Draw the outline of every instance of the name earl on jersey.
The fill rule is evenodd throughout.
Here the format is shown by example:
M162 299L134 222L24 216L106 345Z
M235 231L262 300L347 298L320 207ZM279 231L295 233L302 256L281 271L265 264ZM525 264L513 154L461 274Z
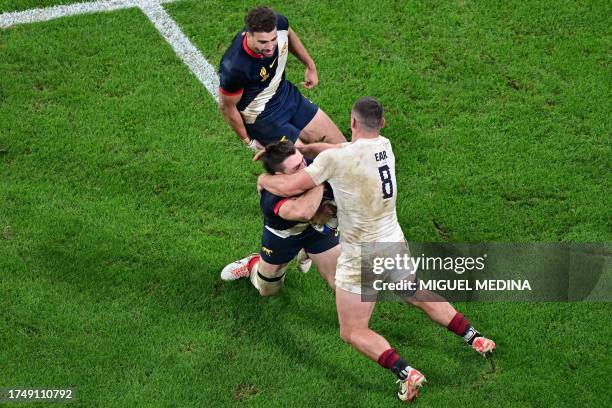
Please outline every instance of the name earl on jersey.
M387 152L383 150L383 151L376 153L375 154L375 158L377 162L379 161L386 160L387 158Z

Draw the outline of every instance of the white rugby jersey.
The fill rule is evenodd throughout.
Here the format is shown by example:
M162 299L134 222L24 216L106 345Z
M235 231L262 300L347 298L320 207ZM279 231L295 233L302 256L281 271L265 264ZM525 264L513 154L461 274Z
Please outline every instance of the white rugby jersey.
M397 188L395 172L395 160L390 141L382 136L372 139L359 139L354 142L345 144L341 147L329 149L319 154L312 164L305 169L317 185L327 181L333 189L337 208L341 244L344 252L348 245L355 246L367 242L402 242L404 237L397 219L396 208Z

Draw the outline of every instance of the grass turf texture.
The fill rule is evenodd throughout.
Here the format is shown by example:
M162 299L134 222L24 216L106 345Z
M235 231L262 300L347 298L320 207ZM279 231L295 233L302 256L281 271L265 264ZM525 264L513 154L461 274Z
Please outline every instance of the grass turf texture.
M316 274L291 273L281 296L262 300L246 282L220 283L217 272L228 262L258 248L261 223L253 182L259 169L218 114L214 102L141 13L136 9L74 17L0 31L0 345L0 386L75 386L79 405L225 405L243 403L256 406L307 405L385 406L396 404L394 378L340 342L333 298ZM451 2L434 7L425 2L353 2L274 3L289 19L319 66L321 86L305 94L317 103L345 130L351 103L364 93L380 97L387 109L386 136L393 140L398 164L398 216L410 241L609 242L611 227L606 197L610 197L610 62L609 3L558 2L544 6L537 2ZM498 342L497 373L453 336L417 312L395 304L379 304L371 323L429 380L419 406L481 405L518 406L564 405L599 406L612 398L609 387L610 304L559 304L474 303L458 305L467 317ZM165 6L194 43L215 66L251 3L185 2ZM9 11L48 3L2 1L0 9ZM292 58L287 77L297 84L304 69Z
M74 4L75 3L87 2L87 0L80 1L60 0L0 0L0 12L6 12L21 11L28 10L36 8L44 8L54 6Z

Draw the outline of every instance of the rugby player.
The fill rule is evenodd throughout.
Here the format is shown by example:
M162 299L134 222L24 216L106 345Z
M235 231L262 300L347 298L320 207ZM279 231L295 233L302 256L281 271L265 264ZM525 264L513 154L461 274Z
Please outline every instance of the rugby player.
M337 260L340 253L339 241L335 234L324 234L315 229L310 221L317 216L320 224L325 220L319 214L328 210L320 204L334 198L329 187L322 184L297 197L288 198L277 196L265 190L261 191L260 204L264 217L264 224L260 254L253 254L227 265L221 272L221 279L226 280L233 280L243 277L249 277L252 283L262 296L270 296L276 294L283 284L288 262L301 250L305 250L305 255L315 263L321 275L332 289L336 289L334 278ZM290 141L280 141L267 145L261 158L264 168L271 174L292 174L306 168L306 160Z
M361 280L361 243L405 243L405 238L397 219L396 210L397 187L395 173L395 159L389 140L379 134L385 123L382 106L373 98L365 97L355 102L351 114L352 142L341 145L313 144L305 146L302 150L305 155L317 155L312 165L290 175L261 175L257 181L261 187L279 196L292 196L311 189L327 180L334 191L340 234L341 255L338 260L335 279L336 287L336 301L341 337L364 355L397 375L400 386L398 397L404 401L409 402L415 399L426 378L419 371L411 367L382 336L369 328L369 322L376 301L364 301L361 296L364 289ZM460 336L475 350L482 355L487 355L495 349L495 343L484 337L449 303L432 292L419 290L415 292L407 291L400 293L403 300L423 310L434 321ZM398 281L415 279L415 274L404 271L407 275L392 277Z
M306 66L304 87L308 89L315 87L319 81L316 65L296 34L289 26L287 18L267 7L259 7L249 11L245 18L245 29L237 34L221 60L220 69L219 107L225 119L243 142L254 150L261 150L265 145L280 140L284 135L295 144L298 139L305 143L319 141L324 138L327 143L340 143L345 141L344 136L325 113L301 94L295 86L285 79L285 69L289 51Z

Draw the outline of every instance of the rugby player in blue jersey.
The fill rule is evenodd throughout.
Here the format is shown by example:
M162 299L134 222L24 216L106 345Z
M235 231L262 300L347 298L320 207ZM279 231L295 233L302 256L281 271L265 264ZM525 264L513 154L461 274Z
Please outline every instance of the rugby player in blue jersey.
M288 262L303 250L316 265L321 275L333 290L335 287L335 273L337 260L340 253L339 241L337 235L320 232L315 224L324 224L327 213L326 203L334 197L328 184L322 184L298 196L289 198L275 195L265 190L261 191L260 204L264 219L261 250L259 254L253 254L227 265L221 272L221 278L227 281L249 276L252 283L262 296L270 296L278 292L282 286ZM301 154L290 141L280 141L268 145L261 159L267 172L271 174L293 174L305 168L307 163Z
M289 26L287 18L267 7L259 7L249 11L245 18L245 28L235 36L230 46L222 58L220 65L219 107L224 117L241 140L254 150L261 150L265 145L279 140L284 136L299 145L298 139L305 143L319 141L324 138L327 143L337 143L346 142L345 138L336 126L324 112L302 95L296 87L285 79L285 67L290 52L306 66L304 87L308 89L315 87L319 81L316 65L296 34Z

